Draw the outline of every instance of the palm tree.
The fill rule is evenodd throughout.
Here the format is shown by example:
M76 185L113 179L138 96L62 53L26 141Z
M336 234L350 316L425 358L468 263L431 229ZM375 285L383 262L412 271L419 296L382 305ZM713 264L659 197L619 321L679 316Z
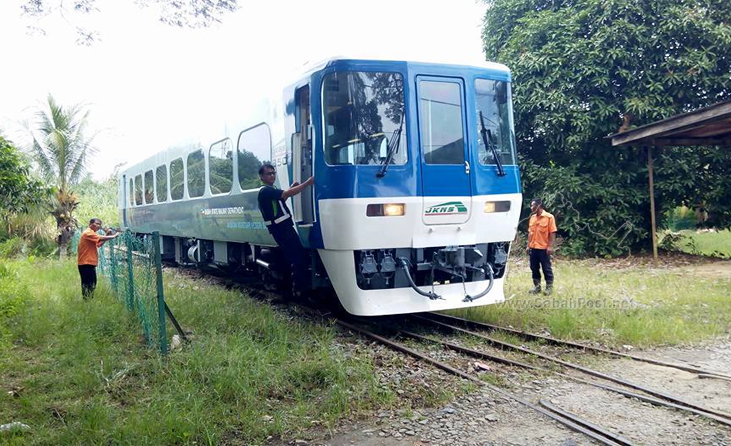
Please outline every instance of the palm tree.
M50 212L56 220L57 228L57 240L61 258L65 257L67 244L77 226L73 213L79 203L74 193L73 189L85 173L88 157L97 151L92 144L95 135L86 136L89 112L79 105L68 107L60 106L49 93L47 103L36 112L34 125L26 125L32 137L31 151L43 178L54 187L54 196L50 204Z

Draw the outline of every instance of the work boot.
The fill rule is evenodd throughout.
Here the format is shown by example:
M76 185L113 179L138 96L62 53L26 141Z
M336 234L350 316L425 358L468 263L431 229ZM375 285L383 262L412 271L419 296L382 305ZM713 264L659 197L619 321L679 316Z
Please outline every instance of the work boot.
M529 291L530 294L539 294L541 291L541 287L540 282L534 282L534 287L530 290Z
M543 294L547 296L552 294L553 290L553 284L551 283L547 283L546 288Z

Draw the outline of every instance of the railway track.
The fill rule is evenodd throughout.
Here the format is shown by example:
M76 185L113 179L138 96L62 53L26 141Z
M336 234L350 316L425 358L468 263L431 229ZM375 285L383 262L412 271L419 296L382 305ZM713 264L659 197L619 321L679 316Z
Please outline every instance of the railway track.
M439 320L443 315L428 314L427 316L411 316L406 319L414 319L422 325L430 325L434 329L447 329L474 337L502 349L509 349L565 369L619 385L619 387L556 370L465 347L448 342L439 337L421 335L409 330L397 327L377 327L378 332L390 331L391 336L386 336L364 326L362 321L349 321L337 319L338 325L447 372L483 386L500 395L511 399L575 431L583 434L602 444L613 445L627 445L633 442L604 427L581 418L542 399L532 402L507 390L488 383L474 376L433 358L393 339L402 336L422 342L439 344L462 355L542 373L551 374L566 380L622 395L655 406L680 411L707 419L726 427L731 427L731 415L717 410L706 408L661 391L647 387L520 346L513 345ZM719 372L692 368L692 372L716 378L724 375ZM445 315L444 320L450 319L469 325L471 321ZM565 344L575 348L584 348L583 344L569 342ZM563 341L553 340L555 345L564 345ZM492 331L503 327L491 326ZM598 349L604 354L611 350ZM650 360L648 362L655 364L660 361ZM668 363L668 367L675 365Z
M510 391L479 379L476 375L465 373L457 368L428 356L393 339L402 336L424 343L434 343L463 355L536 372L551 374L566 380L622 395L655 406L680 411L707 419L726 427L731 427L731 414L697 405L670 394L575 364L553 356L487 336L485 332L501 331L525 339L599 354L625 358L694 373L700 378L731 379L729 375L722 372L662 361L586 345L490 324L481 323L438 313L427 313L423 315L412 315L400 320L422 328L426 327L433 332L450 331L473 337L503 350L511 350L557 367L562 371L469 348L445 341L441 336L428 336L400 327L383 325L372 328L373 320L366 321L361 318L342 319L335 317L333 312L323 312L310 307L297 305L304 312L313 317L336 322L342 328L356 333L430 365L445 372L462 378L531 409L552 420L601 444L608 445L629 445L633 442L607 428L588 421L543 399L531 401ZM234 286L247 292L253 296L270 300L278 294L218 277L228 287ZM579 377L576 373L590 376L600 381ZM568 369L573 373L567 373L562 369ZM609 381L617 386L602 381Z

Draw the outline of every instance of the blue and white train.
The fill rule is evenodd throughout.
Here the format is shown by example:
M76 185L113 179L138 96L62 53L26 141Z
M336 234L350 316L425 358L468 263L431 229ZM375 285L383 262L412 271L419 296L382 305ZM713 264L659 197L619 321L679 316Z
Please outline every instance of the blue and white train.
M323 287L333 289L342 305L350 314L368 316L422 312L493 304L504 300L503 290L510 244L516 233L522 198L513 131L510 71L495 62L472 66L415 62L336 58L309 68L283 91L282 97L270 101L247 122L226 126L232 130L209 140L171 148L119 173L119 208L124 225L139 235L159 231L164 258L183 263L211 264L260 275L265 280L283 277L284 264L257 208L258 168L268 160L277 168L279 188L315 175L315 185L289 200L296 228L311 257L313 294Z

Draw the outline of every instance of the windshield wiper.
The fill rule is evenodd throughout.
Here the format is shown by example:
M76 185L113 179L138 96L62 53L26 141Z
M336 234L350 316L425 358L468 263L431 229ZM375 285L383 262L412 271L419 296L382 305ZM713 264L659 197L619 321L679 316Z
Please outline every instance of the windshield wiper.
M377 178L381 178L384 177L394 156L398 151L400 143L400 137L402 132L403 124L404 120L402 115L400 122L399 127L393 132L392 137L388 144L387 154L385 159L380 170L377 174Z
M482 111L479 112L481 128L480 132L482 136L483 142L487 149L491 150L496 162L496 166L498 171L498 176L501 177L505 176L506 174L502 166L495 144L492 143L492 135L491 131L486 128L484 121L484 117Z

